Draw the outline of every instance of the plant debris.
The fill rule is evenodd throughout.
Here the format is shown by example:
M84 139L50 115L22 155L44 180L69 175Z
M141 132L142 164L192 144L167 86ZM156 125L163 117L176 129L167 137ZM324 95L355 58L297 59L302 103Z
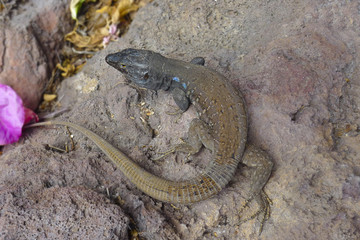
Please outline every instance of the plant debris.
M152 0L72 0L70 4L70 11L75 23L73 30L69 33L65 35L65 39L66 43L62 51L61 62L57 64L52 76L50 83L46 91L47 94L54 94L58 85L63 78L69 77L79 72L86 63L86 59L91 57L98 51L106 47L110 42L118 39L121 35L125 33L132 19L132 15L140 8ZM40 106L40 110L52 110L54 105L45 100Z

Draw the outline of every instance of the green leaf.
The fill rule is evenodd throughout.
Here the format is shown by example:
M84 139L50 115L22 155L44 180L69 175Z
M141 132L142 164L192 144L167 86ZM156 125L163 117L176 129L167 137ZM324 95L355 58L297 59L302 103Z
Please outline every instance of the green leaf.
M80 10L82 5L85 0L71 0L70 6L70 10L72 18L75 20L77 19L77 15L79 11Z

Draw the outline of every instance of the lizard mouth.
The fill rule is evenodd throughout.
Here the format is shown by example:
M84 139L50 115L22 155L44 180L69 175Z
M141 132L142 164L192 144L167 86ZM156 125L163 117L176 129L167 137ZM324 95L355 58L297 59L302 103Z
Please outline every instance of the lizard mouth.
M121 63L121 58L117 55L119 54L110 54L105 57L105 61L111 66L120 71L121 73L126 74L128 73L126 69L126 65L122 64Z
M121 68L119 69L118 69L121 73L126 74L128 73L126 69L125 68Z

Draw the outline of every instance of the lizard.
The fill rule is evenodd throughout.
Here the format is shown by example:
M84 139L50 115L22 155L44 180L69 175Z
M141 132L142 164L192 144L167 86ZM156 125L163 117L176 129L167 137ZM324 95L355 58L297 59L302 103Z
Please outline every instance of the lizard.
M180 181L171 181L154 175L141 167L124 154L98 135L91 131L74 123L63 121L54 120L32 124L28 127L52 125L62 125L70 127L80 132L94 142L118 167L128 179L146 194L160 201L178 204L191 204L212 197L225 187L233 176L240 162L245 165L255 169L252 174L251 195L249 200L259 197L262 207L269 210L270 199L264 197L263 188L269 179L273 165L269 156L263 151L252 145L246 146L248 125L244 99L240 92L236 90L224 76L213 70L204 66L205 58L198 57L189 62L167 58L158 53L148 50L130 49L107 55L105 60L108 64L121 72L127 80L136 85L145 89L171 91L175 102L182 111L186 111L191 103L196 108L199 118L193 119L189 127L187 141L175 146L172 151L186 152L192 154L198 153L202 146L212 151L213 159L203 173L191 179Z

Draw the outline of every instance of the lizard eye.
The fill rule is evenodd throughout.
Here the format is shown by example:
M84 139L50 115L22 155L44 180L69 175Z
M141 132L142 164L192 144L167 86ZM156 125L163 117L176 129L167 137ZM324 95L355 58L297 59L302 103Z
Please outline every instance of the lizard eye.
M145 73L144 78L143 76L144 80L147 80L149 78L149 74L147 73Z
M126 68L126 65L125 64L121 64L121 68Z

